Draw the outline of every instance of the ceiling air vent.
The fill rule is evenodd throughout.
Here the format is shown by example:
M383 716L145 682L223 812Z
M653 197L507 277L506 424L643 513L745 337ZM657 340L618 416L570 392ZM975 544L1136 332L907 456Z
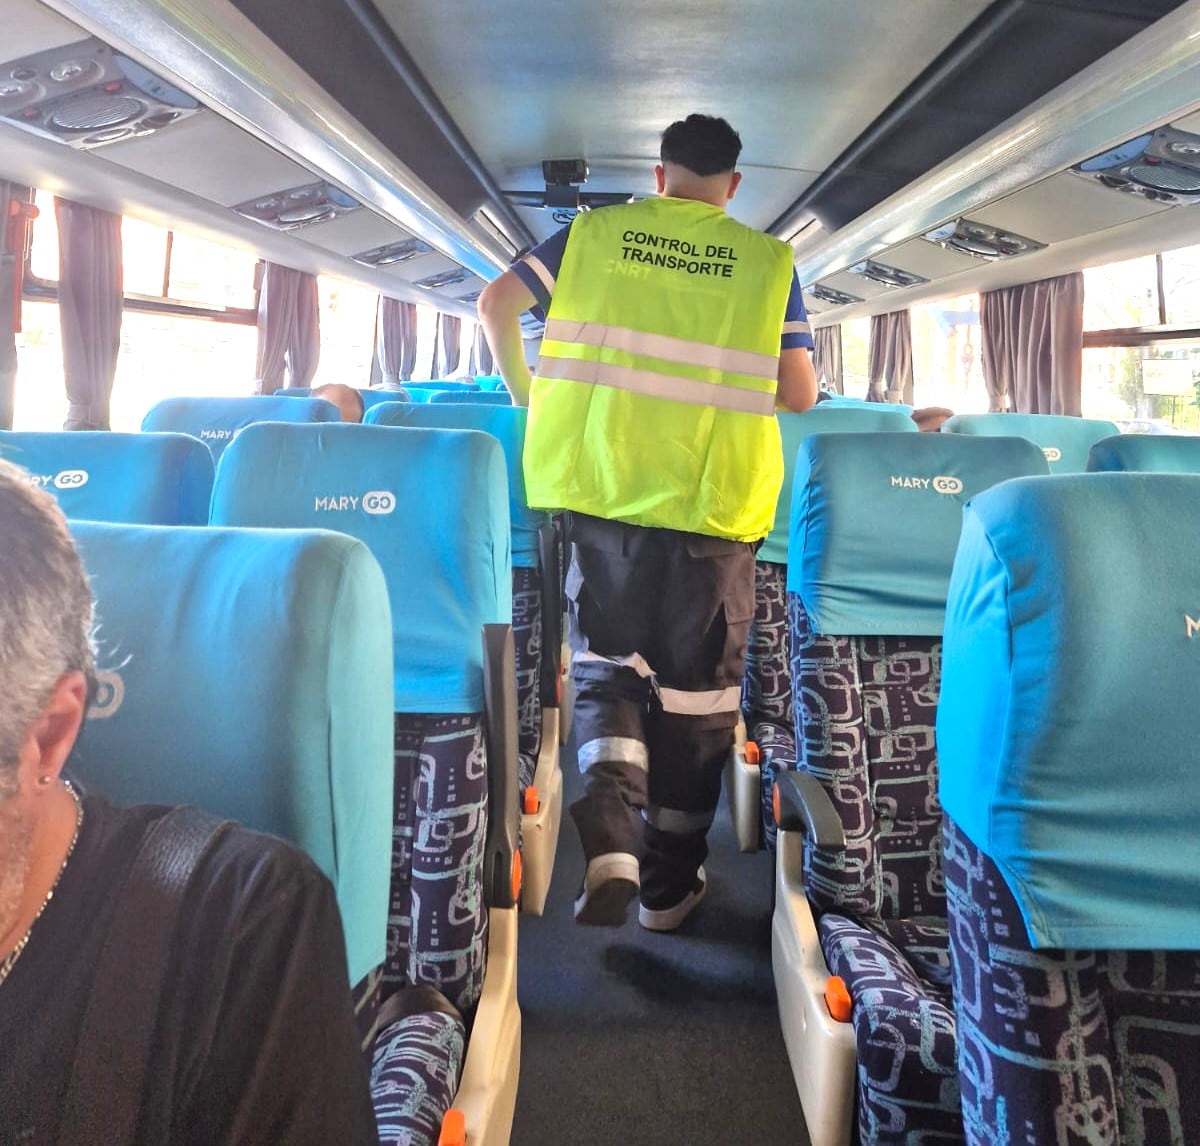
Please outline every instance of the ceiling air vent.
M948 249L990 261L1014 256L1044 248L1046 244L986 224L963 218L959 218L924 234L922 238Z
M324 222L359 208L362 204L325 180L314 183L258 197L235 206L233 210L246 217L281 231L292 231L307 226Z
M381 246L350 256L356 262L371 267L387 267L395 265L432 251L432 247L418 239L410 238Z
M868 259L847 268L849 273L859 275L869 280L891 288L906 287L928 282L923 276Z
M0 116L12 123L80 149L89 149L126 139L149 135L202 109L197 100L101 42L89 39L0 64Z
M458 284L465 281L469 276L469 272L460 268L455 268L417 280L416 285L431 289L437 289Z
M863 299L845 292L817 283L806 289L812 296L832 306L842 306L862 302Z
M1172 205L1179 205L1200 202L1200 136L1167 126L1141 136L1071 168L1072 173L1096 181L1113 190Z

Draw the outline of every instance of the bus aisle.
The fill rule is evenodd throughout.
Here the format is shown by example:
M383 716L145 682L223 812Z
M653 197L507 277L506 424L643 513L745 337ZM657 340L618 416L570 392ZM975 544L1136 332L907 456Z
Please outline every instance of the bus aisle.
M709 837L711 852L705 866L709 886L705 900L676 933L656 934L639 927L635 901L622 928L582 927L573 922L572 903L582 879L583 855L567 807L583 789L570 744L563 749L564 813L554 876L543 917L521 916L518 992L523 1022L521 1074L511 1141L514 1146L571 1143L575 1146L726 1146L759 1141L781 1141L807 1146L802 1114L780 1030L770 959L772 855L738 853L724 799Z

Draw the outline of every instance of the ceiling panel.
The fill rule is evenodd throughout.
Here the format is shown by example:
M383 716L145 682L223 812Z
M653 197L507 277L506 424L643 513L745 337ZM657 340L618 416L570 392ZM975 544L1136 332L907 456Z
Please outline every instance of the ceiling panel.
M3 7L3 31L0 35L0 60L10 60L90 38L88 33L34 0L5 0ZM0 70L0 75L8 74Z
M407 237L407 233L389 221L363 207L338 216L331 220L298 229L306 241L339 254L350 255L372 249Z
M1167 209L1165 204L1151 202L1140 197L1107 189L1095 182L1067 172L1063 172L970 214L973 219L1006 229L1043 243L1051 243L1102 230Z
M960 271L976 267L981 260L943 247L920 238L916 238L880 253L876 258L879 262L918 274L930 280Z
M780 4L757 0L732 5L725 0L646 0L636 5L536 4L521 0L375 0L470 143L503 188L547 157L586 156L597 181L611 165L648 171L657 158L659 134L670 121L695 111L724 115L742 134L746 167L777 170L770 189L748 183L740 209L746 222L763 227L808 185L987 4L990 0L910 0L887 6L876 0L853 0L793 7L794 24L781 23Z
M1200 134L1200 110L1194 113L1181 119L1176 120L1173 125L1181 130L1190 132Z
M840 272L824 278L820 280L821 284L857 297L861 299L873 299L894 289L885 285L866 278L860 275L851 274L847 272Z

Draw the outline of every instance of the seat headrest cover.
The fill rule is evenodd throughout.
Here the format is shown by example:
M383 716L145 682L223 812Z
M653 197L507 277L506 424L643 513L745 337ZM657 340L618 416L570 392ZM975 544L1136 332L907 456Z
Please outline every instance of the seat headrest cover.
M784 479L777 504L774 524L758 553L758 559L783 564L787 563L791 497L797 449L804 438L815 433L848 432L917 431L909 414L894 406L876 403L842 406L825 401L802 413L779 412L777 416L782 440L784 467Z
M1200 949L1200 775L1196 746L1200 738L1200 478L1196 475L1092 474L1008 483L978 496L968 505L948 602L937 732L942 808L1005 875L1035 948Z
M537 568L539 563L539 530L549 522L548 513L530 509L527 504L522 459L526 429L527 409L508 405L486 405L473 403L423 404L393 402L379 404L368 411L364 421L369 424L422 428L474 430L489 434L498 440L503 450L507 469L512 542L512 565L517 568Z
M833 408L852 408L859 409L864 408L877 409L884 408L902 412L907 416L911 416L913 409L912 405L900 403L890 403L870 401L860 398L826 392L826 395L819 399L818 406Z
M490 391L505 389L505 384L502 376L498 374L488 375L476 376L474 380L481 390Z
M491 391L432 391L429 400L431 404L462 403L470 403L482 405L512 405L511 397L507 390Z
M480 432L345 424L306 426L265 423L245 428L221 459L214 485L212 524L293 528L333 528L364 540L383 568L391 603L395 711L409 713L473 713L483 711L482 624L511 622L512 587L508 490L503 451L495 439Z
M382 960L385 947L391 846L393 742L387 591L380 568L363 543L326 531L192 529L74 523L72 527L97 601L100 691L71 763L81 778L118 803L191 804L292 841L307 852L335 885L353 983Z
M936 636L942 632L947 588L961 525L963 504L976 493L1012 477L1047 473L1046 461L1036 446L1022 438L974 438L905 432L869 434L823 434L804 439L799 446L794 479L787 589L799 595L816 633L830 635Z
M992 413L973 415L955 415L943 422L941 433L981 436L1018 436L1027 438L1043 449L1052 473L1079 473L1086 470L1089 450L1095 442L1118 432L1117 426L1110 421L1080 418L1066 415Z
M28 470L34 483L56 496L68 518L137 524L206 525L213 479L212 453L193 437L177 433L143 434L102 431L52 432L0 432L0 457Z
M142 431L172 431L190 434L204 441L216 460L235 435L247 425L265 421L303 423L340 421L340 413L335 405L323 399L292 397L276 395L257 395L242 397L181 397L165 399L151 408L143 418Z
M406 400L406 391L401 388L396 387L391 389L373 388L355 388L363 400L364 412L380 402ZM278 396L295 397L309 397L313 390L309 387L286 387L277 389L274 393Z
M1200 436L1182 435L1120 434L1100 440L1093 445L1089 454L1087 469L1092 472L1123 471L1174 473L1200 473Z
M404 383L405 388L410 389L449 391L479 391L480 387L477 383L454 380L445 380L435 379L427 381L409 381Z

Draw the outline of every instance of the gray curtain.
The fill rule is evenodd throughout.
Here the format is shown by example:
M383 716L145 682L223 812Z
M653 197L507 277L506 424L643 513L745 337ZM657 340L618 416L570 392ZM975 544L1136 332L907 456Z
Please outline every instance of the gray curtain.
M983 369L992 411L1081 415L1082 349L1084 286L1082 272L1075 273L981 294L980 315Z
M814 332L814 342L813 363L819 386L838 394L844 394L843 383L841 334L840 324L816 328Z
M473 376L480 375L491 375L494 371L494 359L481 324L478 324L472 346L470 362L470 372Z
M461 357L460 345L462 320L456 316L439 313L437 331L435 341L433 367L431 374L431 378L450 378L458 367Z
M317 276L269 262L265 266L259 301L257 362L255 376L255 392L269 394L285 384L292 387L308 387L316 372L320 353L319 300Z
M913 404L913 377L910 316L907 310L871 316L868 356L868 401Z
M416 304L382 296L380 308L377 351L385 386L393 386L411 379L415 365L417 344L416 331L417 316Z
M60 199L54 200L59 237L59 304L65 383L69 404L64 430L109 430L109 408L119 349L123 302L121 215Z

